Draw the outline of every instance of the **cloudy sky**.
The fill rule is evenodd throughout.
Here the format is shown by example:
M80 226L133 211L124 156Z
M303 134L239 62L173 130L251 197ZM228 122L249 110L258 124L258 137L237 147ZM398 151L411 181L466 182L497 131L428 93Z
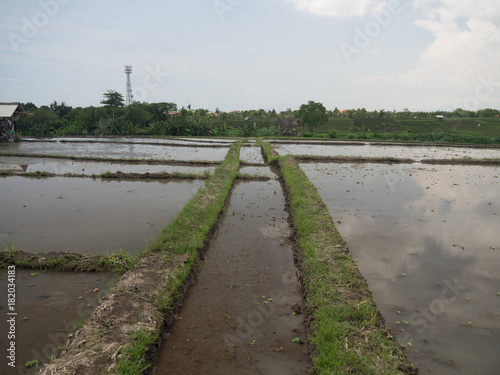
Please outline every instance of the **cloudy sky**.
M0 101L34 102L38 106L57 100L73 106L98 106L107 89L125 93L126 84L125 65L133 65L132 82L135 99L150 102L170 101L182 106L230 111L240 109L295 109L309 100L320 101L328 108L356 108L396 110L432 110L500 108L500 3L496 0L163 0L136 1L125 0L2 0L0 4Z

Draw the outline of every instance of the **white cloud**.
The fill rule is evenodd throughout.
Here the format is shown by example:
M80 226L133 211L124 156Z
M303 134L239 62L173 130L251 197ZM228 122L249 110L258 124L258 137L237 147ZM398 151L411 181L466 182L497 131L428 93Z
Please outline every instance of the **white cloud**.
M500 59L500 28L495 20L500 16L500 6L496 0L464 0L460 2L445 0L430 2L425 0L415 1L414 7L424 7L425 17L416 21L416 25L432 33L435 39L419 57L418 66L404 75L400 77L400 83L410 88L431 93L430 97L444 106L453 107L485 107L494 105L494 98L500 98L500 87L483 88L478 90L478 86L489 77L495 82L500 82L500 68L497 63ZM461 28L458 21L460 17L466 19L466 28Z
M416 67L397 77L392 87L395 92L401 89L408 94L409 106L421 108L433 108L452 109L458 107L473 110L489 107L497 108L500 97L500 28L498 20L500 19L500 5L497 0L414 0L413 7L423 15L414 24L431 33L434 39L419 56ZM364 77L356 82L361 89L373 88L374 81L380 81L381 77L374 77L373 82ZM386 82L390 85L390 79Z
M374 2L379 2L381 1L365 0L359 0L355 1L351 0L284 0L293 4L297 10L307 11L316 15L327 17L360 17L364 15L368 12L370 5Z

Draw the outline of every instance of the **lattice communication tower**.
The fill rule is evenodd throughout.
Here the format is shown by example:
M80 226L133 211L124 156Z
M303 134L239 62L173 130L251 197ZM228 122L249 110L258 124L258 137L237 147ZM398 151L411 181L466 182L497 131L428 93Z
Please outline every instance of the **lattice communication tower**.
M132 91L130 76L132 72L132 66L125 66L125 72L127 75L126 94L126 106L129 106L132 102L133 98Z

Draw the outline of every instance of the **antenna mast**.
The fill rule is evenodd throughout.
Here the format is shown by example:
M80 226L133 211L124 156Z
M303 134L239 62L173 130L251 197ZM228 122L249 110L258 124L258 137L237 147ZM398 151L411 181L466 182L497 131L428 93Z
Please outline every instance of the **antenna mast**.
M132 102L133 97L132 92L132 90L130 76L132 72L132 66L128 65L126 66L125 67L125 72L127 75L126 94L126 106L129 106Z

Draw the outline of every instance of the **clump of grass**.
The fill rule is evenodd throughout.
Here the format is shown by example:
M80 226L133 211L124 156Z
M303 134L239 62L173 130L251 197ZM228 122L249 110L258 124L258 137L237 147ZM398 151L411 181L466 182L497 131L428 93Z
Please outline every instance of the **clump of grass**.
M157 334L153 334L143 330L138 330L132 334L131 340L131 344L120 351L118 358L117 366L118 374L129 375L142 374L151 364L146 362L145 358L146 350L148 347L156 342L158 338Z

